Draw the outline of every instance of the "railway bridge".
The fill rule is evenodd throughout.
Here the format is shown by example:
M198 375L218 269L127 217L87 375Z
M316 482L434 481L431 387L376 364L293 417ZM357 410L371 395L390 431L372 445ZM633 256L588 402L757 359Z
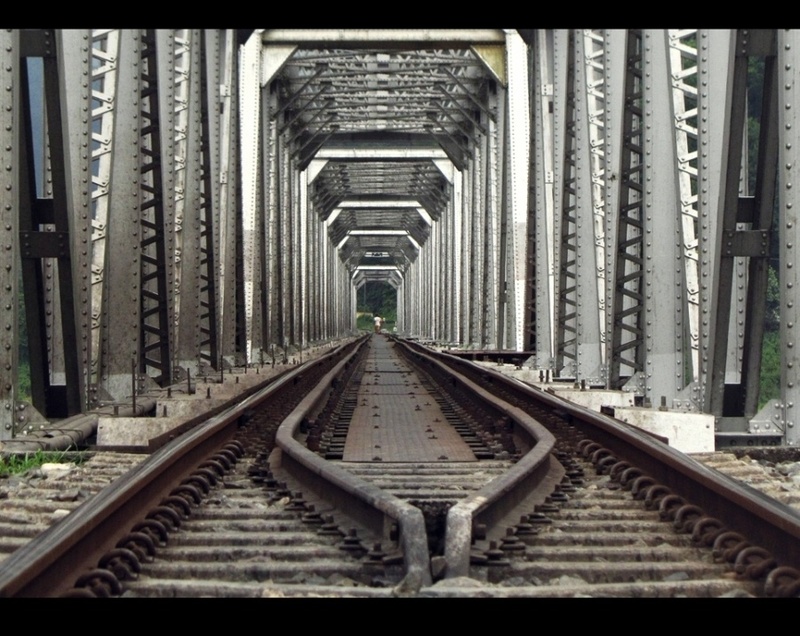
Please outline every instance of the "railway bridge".
M131 405L146 390L302 352L355 333L358 291L381 282L397 290L397 334L476 358L506 353L521 376L600 404L613 403L634 422L670 418L671 426L706 430L717 447L746 444L798 445L800 394L797 187L800 31L757 29L614 30L520 29L324 30L108 29L0 30L0 246L0 441L107 405Z

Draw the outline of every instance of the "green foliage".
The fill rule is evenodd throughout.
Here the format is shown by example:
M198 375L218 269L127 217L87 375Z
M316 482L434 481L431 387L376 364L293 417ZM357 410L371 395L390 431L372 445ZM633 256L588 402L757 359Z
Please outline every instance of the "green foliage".
M762 351L762 360L760 378L759 401L759 410L770 400L780 399L781 360L780 343L780 334L776 331L765 331L763 340Z
M779 322L780 294L778 275L774 267L770 266L768 272L768 278L766 298L766 310L762 348L759 395L759 409L763 407L769 400L780 399L781 361Z
M18 337L19 341L18 354L18 372L17 376L18 386L17 399L24 401L30 401L31 397L31 381L29 357L28 339L24 298L22 291L18 295ZM22 280L20 275L18 289L23 290Z
M18 368L18 389L17 400L24 401L30 402L31 396L31 382L30 367L26 360L25 364L20 364Z
M397 305L397 292L392 286L387 283L376 281L367 281L357 292L357 311L369 313L371 315L378 314L386 320L385 328L389 330L389 322L393 325L396 321ZM372 329L371 321L367 328Z
M764 330L770 332L779 330L780 289L779 284L778 275L774 267L770 266L768 270L768 277L766 297L766 310Z
M363 312L365 313L358 312L357 318L356 329L364 331L371 331L373 327L373 316L371 312Z
M67 456L67 451L55 452L47 452L39 450L33 453L18 454L14 454L4 457L0 457L0 477L6 477L13 474L20 474L32 469L37 468L46 463L75 463L80 464L87 458L81 454L75 455L74 453Z

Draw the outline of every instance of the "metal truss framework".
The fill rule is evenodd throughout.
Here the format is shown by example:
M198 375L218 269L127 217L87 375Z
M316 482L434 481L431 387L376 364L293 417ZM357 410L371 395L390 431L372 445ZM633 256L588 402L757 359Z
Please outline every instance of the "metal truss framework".
M282 356L302 356L305 347L349 334L355 326L355 291L368 280L385 281L398 290L398 330L407 335L459 347L529 351L529 365L562 379L633 393L642 404L715 414L718 436L768 435L796 445L796 252L793 180L797 131L795 81L797 34L794 30L596 30L369 31L261 31L100 29L59 31L3 30L2 157L0 284L4 291L0 339L0 438L12 436L36 421L85 411L104 402L123 403L148 384L168 384L188 374ZM775 322L780 327L781 395L759 410L758 384L764 334ZM19 357L31 360L31 398L20 399ZM777 279L781 296L776 317L767 311L767 281ZM756 115L757 139L745 137L748 115ZM762 84L748 84L748 69L761 68ZM761 112L748 113L747 91ZM25 332L28 350L18 349Z

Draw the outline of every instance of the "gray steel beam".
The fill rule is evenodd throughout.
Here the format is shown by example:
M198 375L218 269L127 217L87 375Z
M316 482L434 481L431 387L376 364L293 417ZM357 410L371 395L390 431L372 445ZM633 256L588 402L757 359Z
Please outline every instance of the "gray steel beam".
M725 181L730 129L730 113L735 32L730 30L702 30L697 33L698 67L698 153L698 237L701 327L700 334L700 385L703 398L703 411L721 416L721 406L724 389L724 374L720 374L715 358L719 351L725 358L726 348L718 348L715 342L719 336L727 341L727 321L724 334L717 333L718 323L727 319L718 318L720 297L730 297L730 276L725 290L719 290L718 280L719 264L718 247L724 226ZM731 151L740 154L741 144ZM713 69L725 69L724 73L714 73ZM738 171L736 177L736 191L738 196ZM711 382L716 367L715 383ZM723 301L726 310L730 301Z
M645 180L643 56L644 52L643 33L637 29L624 32L606 32L606 70L605 147L607 183L605 188L607 249L606 322L607 388L622 389L630 379L642 394L646 391L644 383L646 348L645 337L646 243L651 218L645 212Z
M508 87L505 92L506 134L502 144L505 155L503 159L505 215L507 220L508 252L507 286L506 291L507 316L504 338L506 347L517 350L526 349L525 335L527 319L525 315L528 251L528 198L530 171L529 56L528 46L515 31L508 31L506 49L508 73Z
M102 229L105 220L105 240L103 246L99 241L94 243L94 260L102 274L103 283L98 358L99 384L114 401L127 401L133 398L131 371L133 361L138 366L140 342L141 299L141 268L139 246L141 240L140 207L140 133L138 116L140 111L141 35L137 30L122 30L117 33L118 46L116 50L116 85L110 103L113 108L113 126L108 144L111 161L106 215L95 220L97 229Z
M263 327L263 293L261 260L264 247L262 240L263 235L261 188L262 176L262 117L260 69L261 53L258 38L250 38L241 49L240 60L241 89L239 102L241 135L241 159L242 173L241 177L242 237L242 261L244 300L244 314L246 333L245 359L249 362L261 361L264 352ZM268 115L263 121L269 122Z
M605 88L602 73L602 57L605 49L602 33L583 30L575 35L575 79L576 209L575 249L577 273L576 283L577 363L576 378L594 384L604 384L605 320L605 245L604 200L605 176L603 172L604 133L602 129L602 111L604 106Z
M24 63L20 55L19 30L1 29L0 34L0 50L4 51L6 61L0 72L3 86L8 88L0 92L0 113L12 113L12 118L5 116L0 127L0 160L6 168L0 179L0 282L4 301L0 310L0 323L4 327L0 332L0 368L3 377L0 381L0 440L9 439L14 436L19 396L19 304L19 236L18 213L21 198L20 189L23 184L20 179L18 158L20 154L20 127L17 123L20 113L20 67Z
M762 107L759 130L758 152L754 198L755 209L750 232L737 232L733 239L741 237L754 237L757 243L755 252L750 254L747 275L747 290L745 306L745 330L742 355L742 383L745 395L743 410L745 418L752 419L758 410L763 341L765 321L773 226L777 227L772 215L775 208L778 162L778 92L779 80L777 64L777 32L771 30L758 32L755 37L767 38L766 49L762 53L764 60L763 86L761 87ZM740 200L741 208L747 200Z
M567 60L564 65L555 67L556 113L563 113L560 118L556 114L555 157L555 217L554 232L556 236L553 263L556 273L554 373L557 377L578 379L578 264L577 243L578 221L577 176L577 123L576 104L578 88L576 76L575 32L571 30L566 33L555 33L554 44L557 52L553 57Z
M68 409L70 413L83 412L87 407L92 357L91 340L91 322L92 310L90 277L91 271L92 220L91 209L92 186L91 181L91 119L89 115L91 104L91 32L86 29L68 29L60 32L59 76L64 84L62 108L66 109L66 122L65 141L68 145L66 180L69 203L71 210L68 223L72 244L71 273L74 299L72 300L75 328L75 353L77 360L73 363L77 368L77 387L70 387L69 370L65 372ZM65 363L73 354L66 352L70 341L65 337ZM62 293L62 312L65 307Z
M312 47L323 48L354 48L360 46L373 47L379 43L383 45L412 48L423 47L451 48L485 44L504 44L505 38L504 30L494 29L272 29L264 31L262 37L265 44L301 44Z
M213 68L208 70L210 85L219 87L219 99L217 107L211 115L214 120L212 138L216 143L211 152L217 163L212 167L217 192L218 210L215 216L219 235L217 296L220 309L220 323L219 354L227 364L235 364L243 354L237 341L238 318L237 303L241 302L237 289L237 258L236 245L240 240L241 210L237 193L239 183L238 170L238 52L234 31L227 30L219 34L215 49L217 55L210 55Z
M696 259L686 262L682 237L682 219L685 208L692 207L691 187L686 193L681 190L683 175L689 178L686 154L685 132L680 127L684 123L683 97L681 93L681 111L676 113L672 97L678 71L670 65L670 38L666 30L644 30L642 43L643 63L642 83L643 101L640 105L643 119L644 187L642 194L645 228L643 249L644 259L644 314L642 320L645 342L645 379L641 392L655 406L660 405L663 396L667 406L692 409L690 401L683 402L683 391L693 380L691 360L690 319L691 308L687 295L686 270L696 264ZM664 169L662 163L672 169Z
M557 43L566 39L562 31L536 30L533 55L533 70L531 109L531 161L530 188L529 205L533 219L529 226L535 236L528 254L532 270L530 293L534 297L530 304L535 314L530 329L536 333L529 346L536 351L534 364L538 368L552 371L555 367L554 331L556 314L555 307L556 241L555 225L556 197L560 192L555 186L557 159L562 154L556 144L557 131L564 132L565 128L560 119L564 116L566 93L562 83L566 81L565 62L567 56L558 56ZM561 86L556 91L556 82L559 77Z
M91 290L89 276L91 255L89 153L89 59L90 43L88 31L73 31L67 34L46 30L23 31L19 43L20 67L17 117L22 134L18 141L19 189L19 236L31 369L31 388L34 407L49 417L65 417L82 412L86 407L86 387L91 358L90 343ZM43 126L42 146L35 137L32 118L42 116L36 109L28 87L30 66L24 58L40 58L42 71ZM46 160L38 164L42 172L43 192L36 186L36 154ZM15 417L20 427L27 425L28 415L20 413Z
M219 222L218 199L214 196L219 194L212 166L216 164L212 149L219 146L213 142L211 116L219 111L216 85L209 81L209 68L213 69L215 62L211 58L216 53L213 46L217 34L213 31L203 31L201 35L200 50L200 92L202 129L201 134L201 181L198 185L201 191L200 208L200 228L199 247L200 255L199 266L200 270L198 295L200 307L199 325L199 364L204 364L216 369L219 367L220 315L218 299L218 282L217 277L219 246Z
M724 162L721 168L720 181L721 196L716 217L717 234L714 267L714 288L712 304L713 345L709 371L709 393L707 400L709 412L719 418L726 414L724 409L729 325L732 296L734 292L734 255L722 245L730 242L730 233L736 231L743 139L746 110L745 105L747 85L747 56L733 52L734 41L731 41L730 59L727 66L732 74L725 96L726 109L723 115L723 141L720 149ZM738 50L741 42L736 42L735 46ZM741 37L741 33L731 36L737 38Z
M202 364L203 315L206 309L202 306L204 281L203 263L205 254L204 246L203 171L203 102L207 96L202 92L202 35L199 29L176 32L175 73L175 146L176 154L175 177L175 222L176 236L175 245L176 341L176 361L181 370L188 369L195 376Z
M172 120L172 45L171 34L148 29L142 35L141 54L142 58L141 109L142 161L140 169L143 195L140 202L142 233L140 245L141 253L141 349L139 363L140 372L152 376L156 383L165 386L171 384L173 373L173 323L172 318L174 314L172 253L174 228L174 212L172 162L173 155Z
M797 265L800 261L800 243L798 239L798 210L800 206L797 193L798 169L797 151L800 146L798 135L800 128L800 86L797 81L797 70L800 66L800 30L778 30L778 101L781 106L777 109L779 146L778 197L779 201L780 283L781 401L781 425L784 429L784 438L787 445L796 446L800 443L800 426L797 411L800 406L800 385L798 347L800 340L800 318L797 291L800 287Z

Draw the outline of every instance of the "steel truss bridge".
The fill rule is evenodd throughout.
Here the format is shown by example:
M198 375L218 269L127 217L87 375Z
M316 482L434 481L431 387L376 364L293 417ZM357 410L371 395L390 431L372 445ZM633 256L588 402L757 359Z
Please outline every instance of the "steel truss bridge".
M257 362L353 333L357 290L368 281L385 281L397 289L399 333L467 350L524 351L528 365L558 380L632 393L646 407L714 415L717 436L769 435L790 446L798 443L800 308L798 189L800 30L381 30L25 29L0 31L0 248L0 440L20 435L35 422L86 413L101 404L130 402L135 393L220 367ZM759 409L759 381L765 330L779 331L780 395ZM30 398L21 394L21 355L30 359Z

